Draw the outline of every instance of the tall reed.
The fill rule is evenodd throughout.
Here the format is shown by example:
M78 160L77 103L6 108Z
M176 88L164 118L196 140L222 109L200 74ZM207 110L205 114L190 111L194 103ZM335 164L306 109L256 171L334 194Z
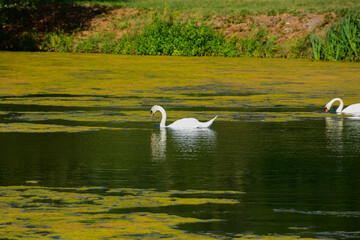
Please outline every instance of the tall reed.
M322 56L323 48L322 39L318 36L314 35L313 31L310 36L312 46L313 50L313 56L315 60L320 60Z
M360 61L360 9L359 11L350 13L342 19L339 23L334 25L326 31L325 36L322 38L313 34L311 36L314 55L314 59L330 60L337 61L341 60L350 61Z

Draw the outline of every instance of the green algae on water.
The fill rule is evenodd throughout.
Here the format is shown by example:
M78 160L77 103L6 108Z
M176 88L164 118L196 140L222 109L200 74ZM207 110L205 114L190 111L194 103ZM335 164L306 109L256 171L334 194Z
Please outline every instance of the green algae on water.
M221 221L221 219L200 219L159 212L155 213L150 211L150 208L166 206L214 204L239 204L238 199L222 198L217 198L218 195L235 197L244 193L233 191L199 191L195 190L158 192L153 190L124 188L120 189L90 188L50 188L34 186L11 186L7 187L0 187L0 239L22 238L39 239L154 239L162 238L167 239L221 239L221 236L211 233L188 233L176 227L181 224L190 223ZM275 239L270 236L238 235L233 239ZM277 239L298 239L298 236L276 236ZM209 197L196 198L188 196L188 194L194 195L199 194L204 194ZM126 213L116 213L115 209L125 209ZM178 198L174 195L184 195ZM142 211L138 210L140 206Z
M0 122L6 124L1 126L0 131L21 131L25 132L58 131L91 131L98 130L110 123L143 122L150 122L148 111L155 104L161 105L167 110L169 122L185 116L198 118L201 122L219 114L217 121L288 121L322 117L323 106L333 97L341 97L346 105L358 102L360 89L360 67L358 63L313 62L307 60L204 57L199 58L146 56L128 56L91 54L0 52Z

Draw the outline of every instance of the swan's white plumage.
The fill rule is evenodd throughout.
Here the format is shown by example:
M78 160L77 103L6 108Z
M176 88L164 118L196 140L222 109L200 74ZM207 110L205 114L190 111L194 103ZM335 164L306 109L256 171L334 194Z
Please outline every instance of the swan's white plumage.
M153 106L150 112L151 112L152 116L159 110L162 114L162 119L160 123L160 127L164 127L176 129L182 129L201 128L206 128L211 126L214 121L217 117L217 116L207 122L199 122L197 119L193 118L185 118L178 120L167 126L165 125L166 121L166 113L164 109L160 106L156 105L154 106Z
M360 103L356 103L358 104L354 104L347 107L343 110L342 109L342 113L349 114L360 114Z
M325 107L325 111L331 110L330 109L331 107L334 102L339 101L340 103L339 107L336 109L336 113L340 113L356 115L360 115L360 103L354 104L353 104L349 106L344 109L343 108L344 104L341 98L335 98L328 102Z

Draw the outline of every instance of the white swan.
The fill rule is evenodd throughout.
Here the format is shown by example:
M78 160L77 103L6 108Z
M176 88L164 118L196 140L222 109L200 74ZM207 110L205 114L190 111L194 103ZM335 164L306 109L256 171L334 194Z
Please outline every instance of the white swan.
M150 112L152 118L156 112L160 111L162 115L162 119L160 123L160 128L165 128L163 127L178 129L200 128L204 128L212 126L211 125L217 117L217 116L214 118L208 121L203 123L194 118L185 118L178 120L167 126L165 125L166 121L166 114L165 109L160 106L156 105L151 108Z
M349 106L344 109L343 108L344 105L342 99L338 98L335 98L333 99L325 105L325 112L329 112L329 111L331 107L334 102L339 101L340 103L339 107L336 109L336 113L342 113L347 114L360 115L360 103L354 104L353 104Z

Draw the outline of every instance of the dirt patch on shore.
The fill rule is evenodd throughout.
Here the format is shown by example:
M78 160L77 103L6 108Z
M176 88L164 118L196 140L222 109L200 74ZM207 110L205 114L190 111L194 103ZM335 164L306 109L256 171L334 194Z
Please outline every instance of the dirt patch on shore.
M91 19L88 24L88 28L78 32L77 36L84 38L89 37L87 36L93 35L99 32L115 33L117 39L121 38L123 35L128 33L139 27L140 22L144 22L141 20L149 13L145 11L141 11L137 9L125 8L121 8L117 9L110 10L107 14L103 14L95 18Z
M225 17L215 18L213 20L217 28L223 28L225 34L229 37L235 34L239 37L243 37L253 30L262 27L267 31L278 38L278 42L282 42L307 35L313 31L322 32L327 27L333 24L336 17L335 13L323 14L305 13L295 16L287 13L279 15L273 16L262 15L256 16L248 16L241 19L229 19Z

